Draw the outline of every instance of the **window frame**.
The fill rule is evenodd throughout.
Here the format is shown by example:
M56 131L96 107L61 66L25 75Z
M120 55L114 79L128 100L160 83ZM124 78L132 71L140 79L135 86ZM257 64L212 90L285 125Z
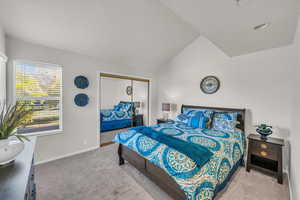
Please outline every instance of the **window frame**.
M47 131L43 131L28 133L22 135L31 136L44 136L48 135L61 134L63 131L63 66L58 64L49 63L45 62L35 61L21 60L17 59L13 61L13 103L16 103L17 99L16 94L16 64L21 62L29 64L41 66L42 65L50 65L61 68L61 82L60 89L59 108L59 129ZM30 100L36 99L39 100L49 100L49 99L41 97L42 98L36 98L32 97L34 98L30 98ZM24 100L29 100L28 98L24 98Z

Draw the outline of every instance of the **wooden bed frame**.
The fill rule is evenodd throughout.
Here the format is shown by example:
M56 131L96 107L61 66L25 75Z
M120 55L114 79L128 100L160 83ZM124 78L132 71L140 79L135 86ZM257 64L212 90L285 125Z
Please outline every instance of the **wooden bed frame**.
M119 157L119 165L122 165L127 161L145 175L154 182L170 196L175 200L182 200L186 198L186 196L184 192L175 181L172 177L167 174L164 170L158 167L147 160L134 151L119 143L118 153ZM226 108L210 107L200 106L182 105L181 112L185 109L206 109L213 110L219 112L235 112L239 113L238 118L239 124L236 126L243 131L245 131L245 109Z

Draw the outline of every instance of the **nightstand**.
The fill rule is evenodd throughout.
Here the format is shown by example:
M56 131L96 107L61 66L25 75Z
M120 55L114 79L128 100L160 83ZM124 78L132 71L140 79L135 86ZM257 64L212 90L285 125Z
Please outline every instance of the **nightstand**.
M277 178L278 183L282 184L283 180L282 163L282 148L284 145L284 141L285 140L276 138L268 137L267 140L262 140L258 134L251 134L247 136L248 140L248 147L247 164L246 169L249 173L250 169L256 169L276 176Z
M143 126L144 125L143 120L143 114L136 114L138 115L134 115L133 118L133 125L134 127L139 126Z
M157 119L157 124L164 123L171 122L174 120L168 119Z

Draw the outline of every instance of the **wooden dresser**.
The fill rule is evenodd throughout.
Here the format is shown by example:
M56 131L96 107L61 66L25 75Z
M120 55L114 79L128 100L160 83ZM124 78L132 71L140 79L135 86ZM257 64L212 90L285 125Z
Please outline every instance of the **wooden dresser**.
M268 137L267 140L262 140L258 134L251 134L249 135L248 136L248 147L247 164L246 169L248 172L253 168L276 176L277 178L278 183L282 184L283 180L282 159L282 148L284 145L284 140L276 138Z
M137 114L139 115L134 115L133 120L133 124L134 128L136 126L143 126L144 125L143 118L143 114Z
M25 141L25 149L17 157L14 164L6 167L0 168L0 200L36 200L36 188L34 180L34 152L36 140L36 137L30 137L30 142Z

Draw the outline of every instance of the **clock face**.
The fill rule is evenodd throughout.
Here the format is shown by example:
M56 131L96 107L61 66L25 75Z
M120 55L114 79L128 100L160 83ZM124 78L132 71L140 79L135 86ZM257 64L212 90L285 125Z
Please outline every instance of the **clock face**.
M212 94L218 91L218 90L220 86L220 82L218 78L214 76L208 76L204 78L201 82L200 87L203 92L207 94Z

